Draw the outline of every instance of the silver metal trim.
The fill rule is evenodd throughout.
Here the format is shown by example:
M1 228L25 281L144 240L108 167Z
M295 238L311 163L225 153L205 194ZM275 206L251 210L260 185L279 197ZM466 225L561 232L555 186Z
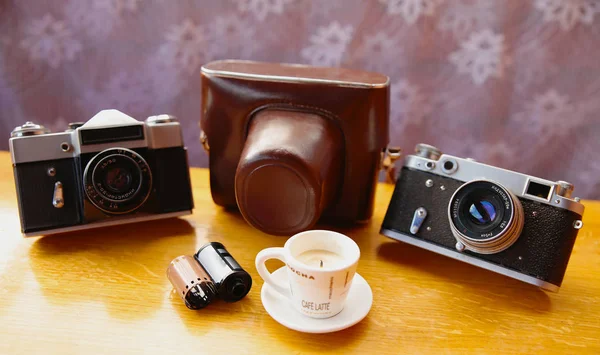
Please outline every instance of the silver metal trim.
M547 291L553 292L557 292L561 287L518 272L513 270L501 267L495 264L484 261L459 252L454 251L422 240L417 238L413 237L394 231L386 229L381 229L380 233L388 237L449 257L473 265L522 281L529 284L537 286Z
M437 161L414 155L409 155L405 157L404 167L454 179L463 182L482 179L495 181L505 187L518 197L572 211L582 216L586 207L574 199L567 198L556 194L556 188L552 189L550 198L548 201L528 195L523 195L529 180L551 186L556 186L557 182L547 180L530 176L520 173L453 156L444 154L438 159L441 161L448 159L454 159L458 164L459 168L450 175L446 173L442 170L442 164L437 164L433 169L429 170L425 167L426 163L431 161L435 162Z
M11 133L11 137L24 137L29 136L40 135L50 133L50 130L42 125L34 123L28 120L26 123L20 126L14 128Z
M294 83L305 84L310 83L334 85L342 87L365 88L385 88L389 85L390 80L388 76L384 84L370 84L362 82L357 82L338 80L333 80L299 77L283 76L256 74L244 73L209 69L203 66L201 67L201 73L207 76L226 77L232 78L249 79L268 81ZM306 65L294 64L284 64L287 66L294 66L303 67ZM250 63L253 61L235 61L238 62L245 62Z
M163 219L177 217L192 214L192 210L185 210L187 211L182 211L160 214L141 216L130 218L132 217L115 217L105 220L80 225L34 232L24 233L22 234L26 237L48 235L84 230L95 228L127 224L147 221Z
M520 200L516 198L514 194L495 181L487 180L472 180L460 186L453 194L449 201L447 213L449 223L452 233L457 241L462 244L464 248L480 254L494 254L502 251L514 244L521 234L524 223L524 214ZM488 182L495 185L503 191L510 201L511 215L506 227L497 235L484 239L474 239L461 232L454 223L452 212L457 194L465 187L477 182Z
M175 147L183 147L184 145L180 124L176 121L164 123L145 123L134 119L116 110L102 110L82 126L72 130L61 132L10 138L9 147L13 164L71 158L84 153L96 153L111 148L124 148L131 149L147 147L151 149L157 149ZM143 126L144 132L144 139L138 140L115 142L81 146L79 138L79 130L86 130L135 125ZM65 151L61 145L68 144L70 148Z
M148 117L145 121L145 122L150 125L157 124L161 125L160 124L176 122L178 121L177 117L172 115L166 114L159 114L161 115L156 115Z
M184 146L182 131L179 121L171 121L173 122L157 123L150 123L146 125L145 133L148 146L148 148L154 149L158 149Z
M453 174L458 168L458 163L453 159L446 159L440 161L442 169L443 172L449 175ZM446 170L445 165L448 161L449 162L453 164L453 166L451 169L447 169Z
M54 186L53 199L52 203L55 208L60 208L64 207L63 188L62 182L58 181L57 181Z
M550 190L547 198L543 198L525 193L528 189L531 182L537 183L538 184L547 186L548 185L545 181L538 179L529 177L526 182L522 192L522 196L523 195L532 200L542 202L549 202L551 201L551 197L554 195L556 182L554 183L549 186Z
M557 181L557 190L556 194L562 196L569 198L570 198L574 189L574 185L570 183L562 180L558 180L560 181Z
M424 221L427 216L427 212L425 208L421 207L420 207L415 210L411 224L410 229L411 234L415 234L418 232Z
M442 153L441 152L437 147L430 145L422 143L416 145L415 150L415 154L422 157L429 159L433 161L438 160Z
M86 123L84 122L72 122L68 123L67 130L65 131L71 131L84 125Z
M74 148L65 153L60 147L63 142L71 142L72 133L63 132L31 136L17 137L10 138L9 143L9 148L11 155L11 159L13 164L42 161L56 160L58 159L73 158L75 155Z

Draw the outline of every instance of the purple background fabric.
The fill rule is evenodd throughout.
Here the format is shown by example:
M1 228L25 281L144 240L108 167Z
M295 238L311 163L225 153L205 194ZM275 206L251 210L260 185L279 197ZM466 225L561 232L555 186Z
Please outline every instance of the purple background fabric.
M446 152L553 180L566 180L576 184L575 195L587 198L600 198L600 138L600 1L592 0L243 0L199 1L129 0L0 0L0 137L0 149L6 149L10 130L28 120L44 123L53 130L63 130L70 121L85 121L103 108L116 108L139 119L158 113L172 113L181 119L192 165L205 167L208 160L199 143L200 91L199 68L204 63L216 59L233 58L357 68L383 72L392 78L391 142L410 153L417 142L428 142Z

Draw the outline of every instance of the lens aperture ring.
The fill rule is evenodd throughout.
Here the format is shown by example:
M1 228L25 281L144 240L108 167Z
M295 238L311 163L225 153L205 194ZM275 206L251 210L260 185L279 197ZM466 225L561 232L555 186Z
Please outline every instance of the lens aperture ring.
M481 254L492 254L500 252L510 247L518 238L522 231L524 223L524 215L522 206L519 199L515 195L500 184L486 180L474 180L466 183L459 187L450 200L449 213L450 228L456 240L464 245L465 249ZM474 194L480 194L487 189L487 195L496 200L501 202L498 220L493 223L486 229L469 222L465 207Z

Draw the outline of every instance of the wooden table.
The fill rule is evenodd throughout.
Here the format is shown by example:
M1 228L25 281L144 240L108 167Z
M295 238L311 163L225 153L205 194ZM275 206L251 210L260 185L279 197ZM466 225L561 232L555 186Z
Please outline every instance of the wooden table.
M358 270L370 284L374 293L374 306L366 319L352 328L332 334L314 335L295 332L278 324L265 312L260 299L261 280L254 267L254 256L263 248L283 245L287 238L266 235L248 226L239 214L214 206L210 196L207 169L193 169L192 174L196 207L193 216L40 238L21 238L15 192L9 155L2 151L0 158L0 354L25 353L176 353L181 354L312 353L469 353L526 354L557 353L600 354L600 202L586 201L586 214L562 288L558 294L547 293L518 281L380 236L378 232L392 191L392 185L379 184L375 214L370 223L352 228L319 227L334 229L354 238L363 251ZM186 308L165 277L165 269L173 258L182 254L191 254L208 241L221 241L253 277L254 285L246 299L236 303L215 302L204 310L192 311ZM274 260L270 268L279 267Z

